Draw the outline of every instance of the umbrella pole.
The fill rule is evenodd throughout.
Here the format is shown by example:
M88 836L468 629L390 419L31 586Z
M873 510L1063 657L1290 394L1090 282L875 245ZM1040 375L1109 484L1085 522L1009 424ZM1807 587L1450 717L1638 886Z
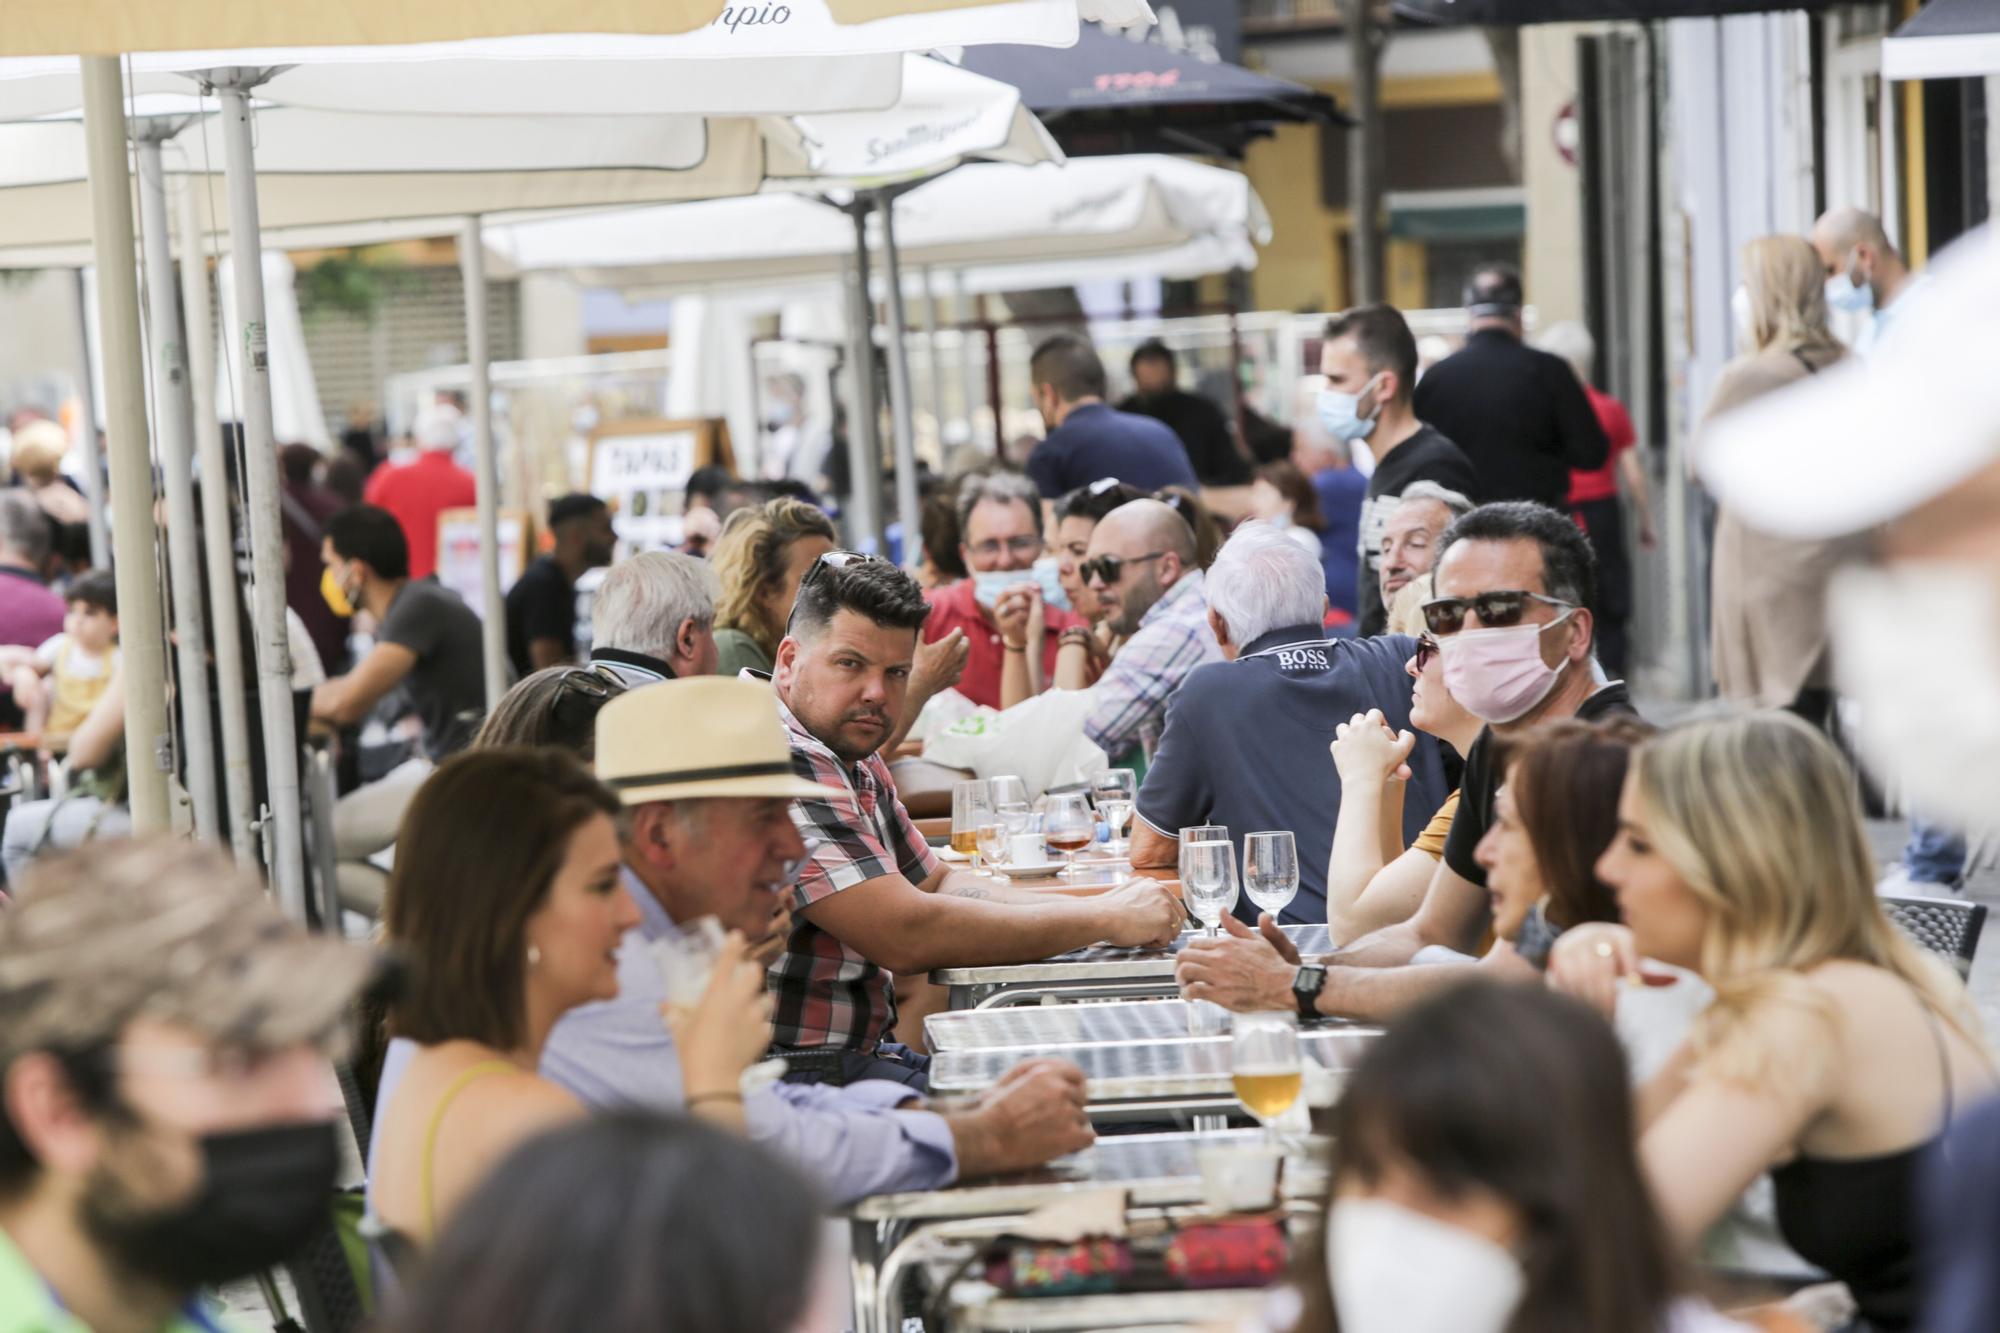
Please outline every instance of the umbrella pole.
M477 486L476 493L483 606L481 614L485 691L488 711L494 709L509 687L510 668L506 646L505 606L501 595L498 546L498 474L491 416L490 351L486 322L487 296L481 219L475 215L466 218L460 241L460 259L463 281Z
M102 459L98 449L92 366L93 361L88 310L89 300L84 269L78 268L74 273L78 324L81 373L78 401L78 428L82 445L84 490L89 508L88 521L89 545L92 567L100 569L110 568L111 548L106 522L107 503Z
M82 62L85 123L107 405L107 444L112 473L112 524L117 556L114 566L122 632L121 671L125 705L126 768L132 825L137 832L164 830L171 825L165 762L170 753L162 606L154 559L153 497L136 276L132 262L134 239L121 72L116 57L85 57Z
M244 346L242 396L243 483L252 568L252 615L272 842L271 877L280 905L297 920L306 921L306 887L299 775L299 746L294 723L292 675L286 619L282 534L274 442L259 217L248 92L261 78L261 72L219 71L232 82L215 84L220 97L236 301L235 322Z
M872 301L869 290L866 218L869 204L860 198L849 209L857 231L849 294L849 347L852 396L848 438L852 513L848 537L860 549L886 550L885 534L882 529L879 424L873 372Z
M160 468L167 509L167 550L178 674L175 696L179 704L186 785L198 838L212 842L218 835L216 771L205 658L207 640L201 598L190 439L192 415L167 215L161 135L170 128L157 120L137 125L139 198L155 386L159 395L157 421Z
M926 265L920 269L923 297L922 311L924 332L926 341L929 400L940 448L940 462L948 461L944 452L945 430L944 392L941 356L938 337L935 294L931 268Z
M195 177L182 186L179 202L182 304L186 327L187 364L193 404L192 421L194 446L201 478L202 541L210 595L208 602L221 729L223 773L229 843L239 864L254 865L258 852L249 827L254 819L252 767L240 609L227 464L215 401L215 348L208 266L202 242L206 233Z
M920 536L920 511L914 436L914 412L907 351L907 323L899 256L894 235L894 195L889 191L877 191L877 204L881 217L889 323L889 363L893 438L895 453L897 510L903 536L904 564L914 565Z
M977 393L972 361L973 308L968 294L964 269L954 271L954 309L953 321L959 331L957 367L967 440L972 441Z

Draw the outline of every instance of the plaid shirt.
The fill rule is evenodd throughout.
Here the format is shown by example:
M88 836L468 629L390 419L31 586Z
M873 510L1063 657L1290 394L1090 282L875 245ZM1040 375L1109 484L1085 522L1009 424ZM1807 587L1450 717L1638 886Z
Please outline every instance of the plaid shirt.
M1166 701L1195 666L1225 660L1207 621L1203 577L1199 571L1190 571L1162 595L1143 617L1137 630L1117 653L1103 677L1092 687L1094 702L1084 725L1085 734L1114 761L1136 743L1150 755L1163 731Z
M802 838L823 842L803 868L794 892L795 922L784 953L771 966L768 981L775 1002L774 1039L777 1046L805 1048L826 1046L873 1050L896 1022L892 976L803 915L811 905L864 881L899 873L915 884L927 879L941 864L897 797L886 763L876 753L850 767L812 735L781 702L795 772L802 778L843 792L837 799L794 799L790 811Z

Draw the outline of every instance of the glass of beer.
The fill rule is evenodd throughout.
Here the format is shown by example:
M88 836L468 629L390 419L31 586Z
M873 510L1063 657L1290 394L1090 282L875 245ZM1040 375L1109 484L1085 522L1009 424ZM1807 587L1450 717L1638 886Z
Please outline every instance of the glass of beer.
M993 822L996 816L991 808L988 785L983 779L955 782L952 794L951 846L954 851L969 857L975 874L980 870L978 832L980 824Z
M1302 1084L1301 1054L1296 1016L1282 1011L1235 1015L1232 1024L1232 1081L1234 1093L1249 1112L1266 1128L1268 1138L1277 1141L1276 1122L1299 1100Z
M1049 794L1044 811L1044 836L1048 845L1065 854L1068 859L1064 872L1065 877L1074 878L1075 855L1091 843L1095 832L1095 817L1084 794L1080 792Z

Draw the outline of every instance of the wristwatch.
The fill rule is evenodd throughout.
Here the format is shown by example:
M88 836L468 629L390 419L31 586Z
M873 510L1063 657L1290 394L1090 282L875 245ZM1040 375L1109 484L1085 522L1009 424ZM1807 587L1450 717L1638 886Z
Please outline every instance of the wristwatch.
M1309 1019L1319 1017L1316 1001L1325 983L1326 967L1315 964L1309 964L1299 967L1292 984L1292 991L1300 1017Z

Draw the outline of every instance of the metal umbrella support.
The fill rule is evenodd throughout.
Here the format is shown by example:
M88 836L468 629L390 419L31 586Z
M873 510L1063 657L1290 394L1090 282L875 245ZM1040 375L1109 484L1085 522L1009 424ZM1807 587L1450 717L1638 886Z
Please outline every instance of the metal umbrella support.
M907 350L907 319L902 287L902 273L895 239L894 200L901 190L881 189L872 192L880 215L889 326L889 372L897 513L902 532L904 563L914 565L920 537L920 507L914 439L914 407Z
M487 294L481 220L476 216L466 218L460 241L460 261L463 280L468 360L471 376L471 404L476 462L476 497L482 580L482 641L486 705L491 711L509 688L510 668L506 645L505 610L499 583L498 530L498 468L491 416L490 351L486 322Z
M878 408L873 371L872 315L866 221L871 202L863 196L845 207L855 224L856 248L851 272L848 357L851 367L853 398L848 441L850 464L851 513L848 537L859 547L886 547L881 514L882 498Z

